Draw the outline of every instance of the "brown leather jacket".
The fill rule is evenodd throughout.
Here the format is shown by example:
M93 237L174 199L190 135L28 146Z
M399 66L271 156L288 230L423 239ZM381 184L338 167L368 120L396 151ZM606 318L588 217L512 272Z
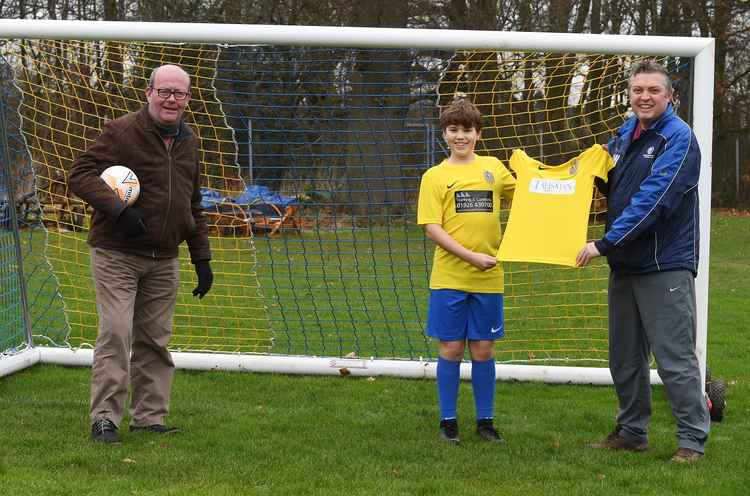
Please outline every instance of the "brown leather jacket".
M192 262L210 259L207 224L201 205L199 152L197 138L190 128L183 124L170 149L164 144L146 107L139 111L129 114L106 123L95 143L76 159L69 174L68 183L70 190L94 208L88 240L90 245L155 258L171 258L178 256L178 247L181 242L187 240ZM119 232L114 223L125 206L99 176L108 166L123 165L133 170L139 179L141 190L135 206L142 212L148 233L129 239Z

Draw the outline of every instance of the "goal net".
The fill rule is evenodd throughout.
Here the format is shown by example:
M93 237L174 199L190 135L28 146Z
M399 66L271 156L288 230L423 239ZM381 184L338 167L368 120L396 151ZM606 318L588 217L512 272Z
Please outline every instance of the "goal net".
M601 47L561 51L504 47L502 51L461 47L393 48L328 46L324 37L313 43L218 43L183 41L178 32L168 42L13 38L2 41L0 58L3 144L0 195L0 349L6 355L30 347L85 349L93 346L98 328L86 237L91 209L68 190L67 177L74 159L94 142L105 122L143 107L150 71L165 63L177 63L191 75L192 97L185 117L200 138L204 208L209 222L215 281L209 296L199 301L190 295L196 279L186 251L181 252L181 281L171 346L174 351L247 358L288 357L280 371L296 371L295 358L324 357L327 368L355 367L374 375L378 361L430 364L436 357L435 346L424 334L428 282L433 246L415 223L417 195L421 173L447 156L437 120L440 109L457 97L470 98L486 116L478 153L496 156L505 162L517 147L549 166L564 162L596 143L604 143L627 116L627 80L629 67L644 55L637 53L592 53ZM606 262L602 260L584 269L525 263L506 263L506 337L496 343L498 364L569 365L604 370L607 358ZM694 119L695 58L663 49L659 59L668 67L677 88L677 107L686 121ZM606 201L594 195L587 237L594 239L602 236Z

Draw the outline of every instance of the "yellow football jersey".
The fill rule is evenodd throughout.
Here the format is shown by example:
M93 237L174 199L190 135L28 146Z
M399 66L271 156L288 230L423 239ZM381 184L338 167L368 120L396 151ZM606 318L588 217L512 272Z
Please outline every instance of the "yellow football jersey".
M472 251L495 255L500 244L501 235L500 216L500 197L511 198L515 185L515 180L506 167L496 157L476 156L472 162L464 164L452 164L446 160L426 171L422 177L418 201L417 224L438 224L454 239L463 246ZM474 292L503 293L503 272L500 262L492 269L482 271L436 245L430 281L430 289L451 289Z
M594 145L575 158L561 165L549 166L529 157L523 150L514 150L510 160L510 166L517 174L517 185L504 238L497 254L499 261L522 261L574 266L577 254L586 242L588 219L592 199L595 176L607 181L608 173L614 165L612 158L601 145Z

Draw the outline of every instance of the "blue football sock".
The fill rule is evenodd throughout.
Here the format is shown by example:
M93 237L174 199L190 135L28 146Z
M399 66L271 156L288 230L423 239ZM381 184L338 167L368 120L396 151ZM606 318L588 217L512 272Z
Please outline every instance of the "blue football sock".
M493 418L494 404L495 382L496 375L495 370L495 361L493 357L492 359L485 361L472 361L472 384L476 409L476 420Z
M437 383L440 411L441 419L453 419L457 417L456 409L460 380L460 369L461 361L451 361L439 356L437 368Z

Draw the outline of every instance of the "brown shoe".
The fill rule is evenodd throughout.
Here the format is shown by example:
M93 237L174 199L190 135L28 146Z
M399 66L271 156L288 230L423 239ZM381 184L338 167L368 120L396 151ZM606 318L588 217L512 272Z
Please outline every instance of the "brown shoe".
M599 442L587 445L587 447L597 449L603 449L620 450L638 452L642 452L648 449L648 442L632 441L628 441L617 432L616 431L611 433L605 438Z
M688 448L681 447L677 450L671 458L671 462L680 463L693 463L703 458L704 454L698 451Z

